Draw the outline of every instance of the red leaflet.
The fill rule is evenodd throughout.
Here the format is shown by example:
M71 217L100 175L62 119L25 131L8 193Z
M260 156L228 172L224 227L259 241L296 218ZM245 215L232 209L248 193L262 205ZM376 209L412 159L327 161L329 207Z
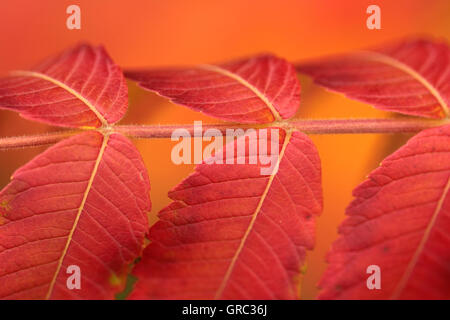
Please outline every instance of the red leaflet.
M145 167L137 150L126 138L118 134L104 136L97 132L88 132L69 138L50 148L21 168L13 176L13 181L0 192L0 299L60 299L73 298L110 299L120 288L120 280L127 271L127 266L140 254L147 227L147 213L150 209L149 183ZM69 275L65 272L70 264L81 267L81 290L69 290L65 284Z
M317 83L331 90L343 93L348 97L369 103L380 109L413 115L434 118L440 118L449 115L450 97L450 49L446 43L421 40L403 42L387 47L370 51L358 52L310 63L300 64L296 69L313 77Z
M294 132L282 137L279 146L278 171L270 175L260 175L261 164L247 164L255 152L246 150L245 154L246 164L204 164L197 166L196 171L168 194L175 201L159 213L160 220L151 229L149 238L151 242L144 252L142 259L133 272L139 279L131 298L138 299L292 299L298 298L301 268L304 262L306 249L312 249L314 242L315 217L322 211L322 200L320 161L316 150L310 139L302 133ZM237 144L231 144L228 148L235 148L235 158Z
M129 264L140 254L148 225L146 215L151 206L148 192L150 187L145 167L136 148L123 135L112 133L86 132L62 141L34 159L15 173L11 182L0 193L0 298L13 299L113 298L115 293L121 289L121 281L126 274ZM127 87L121 71L111 60L103 49L82 45L44 63L33 71L18 71L11 77L0 80L0 107L19 111L24 117L58 125L72 127L89 126L94 127L107 126L121 119L127 108ZM78 266L81 272L81 290L70 290L66 284L69 266Z
M126 83L120 68L114 64L102 47L95 48L87 45L82 45L65 52L55 58L50 59L31 71L14 71L11 76L0 80L0 108L18 111L23 117L60 126L73 127L97 127L114 123L121 119L126 111L128 103L128 93Z
M320 284L323 289L320 298L328 299L450 299L450 236L450 126L426 130L414 137L403 147L382 162L381 166L370 174L369 179L354 190L355 199L346 211L349 216L340 228L341 236L334 244L328 258L330 264ZM378 265L381 269L381 290L369 290L366 285L366 268L370 265Z
M214 117L221 119L246 123L265 123L290 118L296 113L300 100L300 87L294 67L285 60L269 55L266 55L217 65L200 65L192 68L178 69L146 70L126 71L125 75L129 78L138 82L141 87L151 90L171 99L175 103L180 104Z

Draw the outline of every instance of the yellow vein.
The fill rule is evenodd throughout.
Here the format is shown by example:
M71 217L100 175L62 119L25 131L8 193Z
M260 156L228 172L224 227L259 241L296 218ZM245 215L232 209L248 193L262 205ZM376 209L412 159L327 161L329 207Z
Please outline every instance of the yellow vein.
M260 99L265 103L270 110L274 117L276 121L281 121L282 119L280 115L274 106L264 94L260 92L257 88L244 79L238 75L231 72L220 67L212 65L199 65L198 68L206 70L215 72L233 79L235 80L249 89Z
M96 108L84 97L79 93L62 82L58 80L44 74L38 72L28 71L17 70L10 73L15 76L33 77L42 79L50 82L60 87L68 92L83 102L96 116L102 124L103 126L107 126L108 124L106 120Z
M361 51L359 54L369 60L383 63L398 69L408 74L421 83L436 99L441 106L444 113L447 118L450 112L449 107L446 103L437 89L427 80L423 76L407 65L398 60L386 55L379 53L367 51Z
M443 193L438 202L436 208L426 229L419 245L414 254L403 275L400 281L390 299L397 299L402 292L406 285L415 267L429 237L432 230L434 226L441 209L450 189L450 176L445 187Z
M225 288L232 273L238 258L252 229L260 211L274 179L278 171L280 164L285 152L287 146L289 142L292 135L292 131L291 130L287 132L276 166L274 168L259 202L253 214L249 225L232 260L218 289L215 296L215 299L219 299L223 292Z
M100 149L92 172L85 191L79 208L72 227L68 236L66 244L64 249L58 262L57 268L55 272L51 282L47 293L45 299L49 299L51 295L63 262L67 252L78 223L82 212L85 206L87 198L92 187L93 182L96 175L106 147L109 139L109 135L103 136L103 141Z

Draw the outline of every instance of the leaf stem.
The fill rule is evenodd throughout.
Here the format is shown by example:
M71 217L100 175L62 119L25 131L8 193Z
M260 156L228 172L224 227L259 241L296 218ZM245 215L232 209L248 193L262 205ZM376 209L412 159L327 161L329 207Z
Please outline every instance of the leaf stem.
M433 119L413 118L399 118L395 119L352 119L298 120L289 121L298 130L308 134L365 134L378 133L382 134L403 133L416 133L429 128L450 124L449 119L441 119L437 120Z
M356 134L379 133L414 133L429 128L450 124L449 119L437 120L408 118L398 119L294 119L265 124L238 124L234 123L226 124L202 124L202 133L209 129L218 129L225 135L227 129L237 129L277 127L281 127L287 129L295 129L308 134ZM174 130L179 129L185 129L189 132L191 136L194 136L194 125L127 125L125 126L115 126L114 131L119 132L132 138L170 138Z
M413 118L399 118L397 119L294 119L265 124L247 124L229 123L207 124L202 124L202 134L209 129L217 129L225 135L227 129L247 129L252 128L257 129L271 127L280 127L286 129L295 129L303 132L307 134L356 134L379 133L414 133L429 128L450 124L450 119L436 120ZM131 138L141 139L154 138L170 138L174 130L179 129L186 129L192 137L197 135L192 124L175 124L173 125L117 125L112 127L93 129L86 129L89 130L97 130L104 133L111 133L111 131L121 133ZM0 138L0 151L4 150L20 148L41 146L53 144L67 137L82 132L87 130L75 130L62 131L37 135Z
M49 145L53 144L65 138L80 132L82 132L74 130L62 131L48 133L37 135L33 135L10 137L4 137L0 138L0 151L11 149L15 149L29 147L35 147Z

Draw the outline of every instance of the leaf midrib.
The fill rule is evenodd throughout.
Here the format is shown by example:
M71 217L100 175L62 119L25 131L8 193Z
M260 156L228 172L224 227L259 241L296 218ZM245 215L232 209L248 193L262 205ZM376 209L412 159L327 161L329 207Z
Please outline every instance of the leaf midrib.
M214 299L220 299L227 285L233 271L238 258L244 247L246 241L250 233L253 229L254 224L261 210L262 206L269 191L271 187L273 181L278 171L281 162L292 135L292 130L286 132L286 137L285 137L281 151L279 155L277 163L272 172L268 180L268 182L259 202L253 214L250 222L236 252L233 257L222 281L215 295Z
M95 106L91 104L89 100L82 96L81 94L64 83L54 78L42 73L33 71L16 70L11 72L11 75L16 76L32 77L37 78L48 81L67 91L67 92L71 94L81 101L93 112L100 122L101 122L102 126L108 126L108 122L96 108Z
M79 207L72 227L67 238L66 244L60 257L56 270L54 274L45 298L47 300L49 299L53 291L53 289L60 271L65 257L72 240L73 236L78 224L80 218L83 211L94 180L98 170L98 168L103 157L109 139L109 135L104 135L100 149L98 154L89 180Z
M262 100L267 107L268 107L271 112L273 117L274 117L274 121L281 121L283 120L281 116L274 106L265 95L261 92L254 86L246 80L240 76L225 69L215 65L210 65L204 64L206 65L199 65L198 68L209 71L215 72L233 79L235 80L249 89L261 100Z
M441 106L443 112L445 117L449 117L450 111L448 106L439 92L436 87L432 84L425 78L419 73L409 66L399 60L385 54L380 53L371 51L360 51L359 55L369 60L385 64L402 71L409 75L422 84L435 98Z
M444 202L450 190L450 176L439 200L434 211L429 223L428 224L423 236L408 265L403 275L393 293L390 299L396 299L400 296L407 284L416 266L420 256L428 240L432 230L436 222L438 216L441 211Z

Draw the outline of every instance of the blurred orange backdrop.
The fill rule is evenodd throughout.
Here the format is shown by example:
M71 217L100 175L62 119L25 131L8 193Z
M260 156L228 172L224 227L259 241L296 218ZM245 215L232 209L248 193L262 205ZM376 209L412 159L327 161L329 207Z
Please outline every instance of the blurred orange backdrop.
M16 0L0 2L0 75L5 76L9 70L30 67L46 57L82 41L104 45L113 59L123 67L159 66L215 62L263 52L270 52L294 61L376 45L391 40L410 35L427 35L450 39L450 0L370 0L299 0L295 1L209 0L135 0L131 1L115 0ZM316 250L309 253L302 291L302 298L311 299L318 293L316 285L326 267L325 256L331 243L337 236L337 227L344 218L345 207L351 200L351 190L388 154L407 138L397 135L332 135L312 137L321 154L323 171L324 211L317 224ZM156 213L170 202L166 192L193 171L193 165L175 166L170 159L170 151L174 143L166 139L135 141L149 170L152 187L151 195L153 204L150 220L155 221ZM298 116L312 118L367 117L386 117L391 115L375 110L368 106L325 91L313 85L308 78L302 76L302 102ZM217 121L184 108L169 103L164 99L143 91L130 82L130 108L123 123L179 123L192 124L194 120ZM12 112L0 111L0 136L22 135L58 129L24 120ZM13 171L46 148L44 147L0 152L0 187L6 186ZM71 3L81 6L81 30L67 30L66 25L66 9ZM366 9L372 3L381 7L381 30L368 30L366 26Z

